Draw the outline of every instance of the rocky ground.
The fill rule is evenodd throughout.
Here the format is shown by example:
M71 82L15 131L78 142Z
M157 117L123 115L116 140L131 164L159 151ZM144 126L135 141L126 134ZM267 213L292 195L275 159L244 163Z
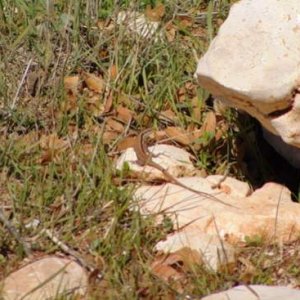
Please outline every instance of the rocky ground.
M300 173L284 159L264 140L259 121L275 134L280 134L283 141L297 147L297 93L295 83L297 72L294 68L300 57L294 44L298 30L282 21L288 14L292 23L300 8L296 1L264 1L262 12L249 6L249 0L242 1L248 9L235 6L218 37L214 40L234 1L182 1L179 6L173 1L123 1L119 6L111 1L56 1L36 2L3 0L0 5L0 274L2 297L8 299L202 299L299 299L300 272L298 183ZM275 38L270 41L275 56L268 56L270 52L260 34L256 41L252 29L249 40L243 32L244 12L248 17L250 8L255 11L250 19L253 24L261 17L263 30L274 30L287 37L283 47ZM227 95L226 103L243 109L250 114L221 105ZM139 133L152 128L147 139L141 141ZM150 159L169 173L171 177L149 163ZM237 42L227 36L231 29L238 37ZM199 57L198 78L194 77ZM288 48L292 55L284 56Z

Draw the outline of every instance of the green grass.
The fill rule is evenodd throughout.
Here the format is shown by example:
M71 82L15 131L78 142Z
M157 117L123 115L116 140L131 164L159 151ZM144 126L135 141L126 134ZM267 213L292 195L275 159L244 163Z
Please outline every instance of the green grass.
M170 224L157 226L151 217L146 218L131 210L133 184L116 185L116 179L122 180L122 175L114 170L114 143L108 144L103 143L103 120L98 118L87 108L85 95L81 95L76 109L70 112L62 110L62 105L66 100L63 85L63 77L85 71L102 75L113 93L114 108L123 103L137 115L129 129L135 134L147 127L162 128L166 125L161 121L159 112L169 107L176 115L176 125L185 128L190 124L199 125L203 122L192 115L191 99L198 96L198 102L203 104L202 115L210 108L203 105L208 95L198 86L191 92L186 91L184 103L178 96L178 91L193 80L196 63L193 51L199 56L203 54L222 20L226 17L230 1L218 1L216 5L211 1L164 1L166 13L162 21L162 26L171 21L176 14L185 14L198 22L198 26L203 28L204 36L198 37L188 28L179 29L174 40L170 42L141 39L127 32L125 26L118 26L110 30L102 31L96 25L97 20L107 20L119 10L125 10L129 7L143 11L147 5L154 5L156 1L121 1L118 7L111 1L73 0L42 1L2 0L0 4L0 171L0 203L7 207L5 214L17 228L24 239L33 238L42 228L26 229L25 225L35 219L40 220L43 228L52 229L61 240L100 270L105 279L91 286L89 299L139 299L144 292L147 299L164 299L168 296L178 294L172 284L167 284L150 273L150 265L154 257L153 246L170 232ZM211 273L198 266L189 274L181 296L190 294L200 296L233 286L238 282L241 271L236 265L235 269L219 273ZM201 151L193 151L198 160L197 165L205 168L207 172L214 173L218 166L236 159L232 156L234 140L238 134L234 122L234 114L230 114L227 119L229 127L228 133L218 144L210 143L211 137L207 137L208 146ZM25 255L22 247L2 225L0 229L0 273L2 278L17 267ZM38 142L41 137L56 132L59 137L69 140L67 148L55 159L42 163L43 150ZM52 254L61 250L44 235L30 243L34 253ZM271 273L263 271L250 280L256 283L270 283ZM109 80L108 71L111 65L116 65L121 74L117 80ZM299 271L294 264L289 264L288 273L299 279ZM21 77L30 62L30 68L24 84L20 86ZM72 138L70 127L77 130L77 138ZM242 173L234 169L230 172L241 178ZM83 148L91 144L92 150L86 154ZM91 125L98 128L97 132L90 130ZM30 134L34 135L32 139L23 140ZM205 14L199 19L199 12Z

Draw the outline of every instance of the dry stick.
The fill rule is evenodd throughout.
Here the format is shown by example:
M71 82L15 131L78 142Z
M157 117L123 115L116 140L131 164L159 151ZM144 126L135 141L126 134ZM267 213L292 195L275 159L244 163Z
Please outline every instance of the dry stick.
M10 107L12 109L14 109L20 92L26 77L33 60L32 57L28 62L28 63L24 72L21 80L17 90L16 94Z
M153 161L151 155L148 150L145 140L146 136L151 132L151 129L147 129L139 134L137 143L135 143L134 148L136 154L138 159L138 163L143 166L147 166L147 165L156 169L162 172L165 177L172 183L190 191L208 199L209 199L230 207L239 208L224 202L221 200L210 194L196 190L187 186L183 184L177 179L174 177L165 169L160 165Z
M277 229L278 222L279 212L279 207L281 202L283 190L283 186L282 189L281 189L277 204L276 209L276 214L274 228L274 238L276 241Z
M6 227L9 232L15 239L18 243L22 245L23 248L26 255L26 256L30 256L31 255L31 251L29 246L23 239L18 232L18 231L9 221L5 216L3 211L0 207L0 222Z
M40 234L45 233L50 240L56 245L64 252L69 255L75 258L76 261L84 268L91 272L94 272L96 269L85 261L76 251L72 249L64 243L57 238L49 229L43 229ZM102 280L103 278L103 274L98 273L97 276L98 279Z

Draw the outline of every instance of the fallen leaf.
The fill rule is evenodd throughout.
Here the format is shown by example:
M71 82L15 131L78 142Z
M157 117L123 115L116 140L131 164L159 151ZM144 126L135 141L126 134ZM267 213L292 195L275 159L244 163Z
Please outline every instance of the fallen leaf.
M30 131L30 132L24 135L20 136L16 143L25 150L33 148L34 146L39 144L38 135L39 134L35 131Z
M59 138L58 137L56 133L52 133L54 134L47 135L43 135L40 140L39 143L40 147L43 151L43 152L39 161L39 163L44 164L45 164L58 159L58 155L64 150L68 147L68 143L64 140Z
M193 134L193 141L195 141L194 146L195 149L198 150L204 145L208 145L211 140L212 139L210 137L205 134L209 133L207 134L214 136L216 131L217 122L216 120L216 116L214 112L211 111L206 114L203 124L199 130L195 130ZM201 137L202 138L204 139L200 141Z
M203 132L208 132L215 133L216 129L217 122L216 121L216 116L214 112L212 111L211 111L207 113L205 119L201 128Z
M124 132L124 128L123 124L117 121L112 118L108 118L106 122L106 130L118 132L116 133L122 133Z
M165 30L166 37L168 42L173 42L176 36L176 30L177 32L176 28L172 22L170 22L166 25Z
M78 94L78 90L80 79L78 75L74 76L66 76L64 79L64 88L66 92L68 97L72 99L76 98L77 94Z
M178 119L175 113L170 109L164 111L162 111L159 116L160 120L164 120L168 122L176 122Z
M191 138L190 134L185 130L181 128L177 127L167 127L165 130L166 134L175 141L187 146L188 145L190 145L192 141Z
M118 106L116 110L117 114L117 118L127 124L130 123L133 118L134 113L130 110L127 108L122 106Z
M108 94L108 95L105 101L104 108L103 114L104 113L108 113L112 110L113 104L113 94L111 90Z
M128 148L133 148L133 145L134 147L136 141L136 137L131 136L127 136L127 137L123 139L118 143L117 147L117 151L122 151L127 149Z
M191 17L187 16L179 16L175 18L178 20L178 26L182 27L181 28L185 29L192 26L193 24L193 19Z
M166 255L159 255L151 265L151 270L152 274L169 284L172 284L172 287L177 290L178 293L183 291L184 284L186 281L186 275L182 269L183 263L180 256L175 253Z
M153 22L157 22L161 21L161 20L165 13L165 8L163 4L161 3L159 3L152 9L150 5L147 5L145 12L145 15L148 20Z
M201 106L203 106L201 101L199 101L198 97L194 97L191 101L192 107L192 115L195 120L200 120L201 118L202 111L203 107Z
M84 98L86 101L85 106L84 106L86 110L90 112L94 116L98 116L105 112L104 111L105 108L103 102L100 98L99 94L91 91L87 92L89 93L86 93Z
M244 266L245 267L242 271L239 277L240 281L241 281L245 283L251 283L251 282L253 278L256 274L256 269L254 265L252 264L250 260L243 257L239 257L239 262L241 262Z
M114 141L119 137L120 137L120 133L116 132L117 131L106 130L105 131L102 136L103 143L106 145L109 144Z
M102 77L86 72L82 72L82 76L84 81L89 89L95 92L100 94L101 93L104 91L104 82Z
M183 87L182 87L178 89L177 92L178 101L181 102L181 103L186 101L186 89Z
M67 142L62 139L59 138L56 133L52 133L54 134L46 135L42 135L41 139L40 140L40 145L41 149L46 150L50 149L53 150L62 150L66 148L67 146Z
M111 66L109 70L109 74L111 79L113 80L117 78L118 72L117 66L114 64L112 65Z
M218 141L223 137L225 136L228 131L229 127L227 123L223 122L219 122L218 125L217 129L216 130L215 137L216 141Z

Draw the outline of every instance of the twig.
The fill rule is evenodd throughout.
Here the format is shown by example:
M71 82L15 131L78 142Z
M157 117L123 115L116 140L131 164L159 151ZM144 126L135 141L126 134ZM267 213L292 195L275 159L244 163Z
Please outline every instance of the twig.
M21 80L17 90L16 94L10 107L12 109L14 109L20 92L26 77L33 60L32 58L31 58L28 63L24 72Z
M85 261L76 251L72 249L64 243L58 239L58 237L53 234L49 229L43 229L40 234L45 233L50 240L62 250L62 251L71 256L84 268L91 272L94 272L96 269ZM98 272L97 277L98 279L102 280L103 278L103 274L99 273Z

